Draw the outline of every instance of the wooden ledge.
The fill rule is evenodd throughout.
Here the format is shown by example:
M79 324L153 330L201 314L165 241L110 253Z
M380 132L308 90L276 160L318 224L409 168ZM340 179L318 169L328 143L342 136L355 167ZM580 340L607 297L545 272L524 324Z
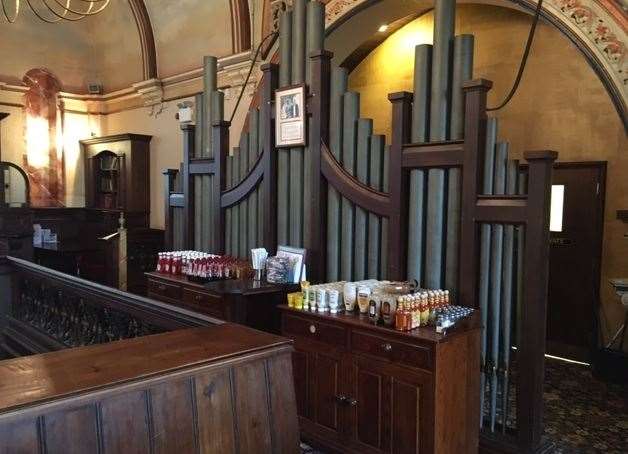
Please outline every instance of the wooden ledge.
M462 85L463 91L484 90L489 90L493 87L493 82L487 79L476 79L465 81Z
M558 152L550 150L533 150L524 152L524 157L527 161L538 160L548 160L555 161L558 157Z
M405 100L412 101L413 99L413 93L402 91L400 92L396 92L388 94L388 100L392 102Z

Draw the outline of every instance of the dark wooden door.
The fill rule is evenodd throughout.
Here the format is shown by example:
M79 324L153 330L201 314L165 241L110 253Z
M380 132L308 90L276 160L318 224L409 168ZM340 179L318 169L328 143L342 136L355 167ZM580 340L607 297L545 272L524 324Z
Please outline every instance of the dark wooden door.
M586 361L595 342L595 329L599 297L600 271L606 162L579 162L577 163L559 163L555 165L552 184L552 213L550 223L550 260L547 335L547 353L567 358Z
M326 429L339 433L344 425L341 422L342 418L340 397L344 395L342 387L342 354L336 352L332 349L327 348L327 351L308 352L309 389L311 406L310 410L311 414L311 419L316 423Z
M352 363L351 383L353 391L349 396L347 408L350 412L350 431L348 435L355 450L362 453L379 452L398 454L417 454L421 452L429 452L433 445L429 430L422 430L422 426L429 427L433 420L429 408L428 388L429 384L420 374L369 358L358 356L354 356Z

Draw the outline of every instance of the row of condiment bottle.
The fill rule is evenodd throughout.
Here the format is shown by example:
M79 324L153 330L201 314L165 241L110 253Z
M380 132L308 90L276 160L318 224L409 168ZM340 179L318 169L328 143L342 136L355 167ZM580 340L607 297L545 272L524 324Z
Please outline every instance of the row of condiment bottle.
M190 277L205 279L225 279L246 277L250 272L250 265L246 262L230 256L222 256L196 251L175 251L171 252L159 252L156 271L160 273L172 275L184 275Z

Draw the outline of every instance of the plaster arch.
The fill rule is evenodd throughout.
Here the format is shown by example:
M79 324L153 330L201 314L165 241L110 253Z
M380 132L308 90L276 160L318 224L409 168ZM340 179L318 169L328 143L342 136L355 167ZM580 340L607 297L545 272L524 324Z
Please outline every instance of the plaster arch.
M605 86L625 127L628 131L628 16L617 0L545 0L542 9L542 18L557 28L575 44L597 74ZM341 52L334 57L336 64L347 55L347 49L355 49L375 33L377 21L396 20L410 14L417 16L433 8L433 1L425 0L396 1L392 0L328 0L326 7L327 47L335 53ZM459 3L481 3L512 8L532 14L537 4L537 0L464 0ZM347 28L359 29L350 25L357 22L371 24L371 27L359 27L360 33L347 33Z

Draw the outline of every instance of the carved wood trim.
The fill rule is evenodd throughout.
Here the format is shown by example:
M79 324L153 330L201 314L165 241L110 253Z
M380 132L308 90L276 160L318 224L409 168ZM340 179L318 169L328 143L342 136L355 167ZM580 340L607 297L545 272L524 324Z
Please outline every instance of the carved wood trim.
M321 141L321 171L331 186L332 186L345 197L360 206L377 215L388 217L392 211L390 196L386 193L375 190L351 176L334 157L325 143Z

